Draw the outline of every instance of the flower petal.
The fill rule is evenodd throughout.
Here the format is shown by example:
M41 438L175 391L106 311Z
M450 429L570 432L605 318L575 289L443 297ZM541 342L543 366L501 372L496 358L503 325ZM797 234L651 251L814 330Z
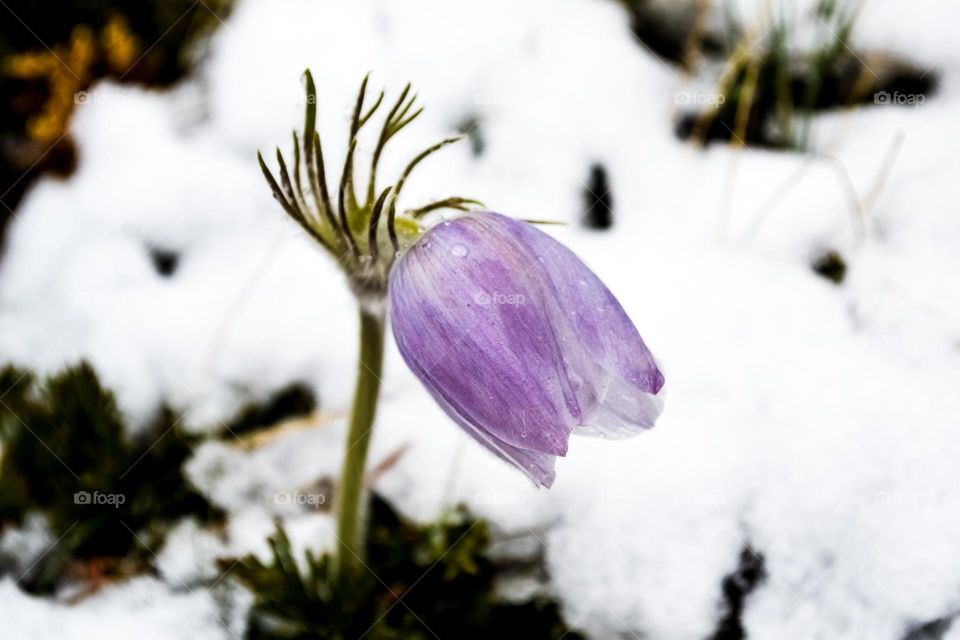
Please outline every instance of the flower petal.
M547 274L555 303L546 305L556 332L563 344L567 374L580 404L581 423L577 433L612 437L634 436L638 428L651 428L662 409L662 399L657 396L665 380L634 325L618 301L602 282L573 252L550 236L531 225L496 214L482 214L496 217L497 223L509 228L511 233L540 264Z
M471 215L434 228L397 263L391 275L390 291L393 329L401 354L431 392L447 400L461 418L504 443L517 448L555 455L565 455L569 433L579 422L580 416L571 413L577 404L563 394L567 383L558 341L554 339L540 284L530 282L529 273L537 268L531 257L517 251L509 237L488 233ZM507 297L515 303L504 303L500 297Z
M423 381L434 399L443 410L450 417L473 439L503 460L518 468L528 476L536 486L550 488L556 478L554 469L556 456L515 447L497 438L494 434L482 429L463 416L458 409L451 405L447 399L426 382L428 376L414 368L415 374Z

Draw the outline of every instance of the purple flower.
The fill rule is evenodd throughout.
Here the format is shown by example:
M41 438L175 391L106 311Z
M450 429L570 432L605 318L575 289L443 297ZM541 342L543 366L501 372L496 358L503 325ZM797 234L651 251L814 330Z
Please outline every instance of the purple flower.
M652 427L661 410L660 389L665 381L651 354L618 301L603 284L571 251L530 224L487 212L467 215L432 227L393 267L389 287L393 330L401 355L443 409L477 441L527 474L537 485L549 487L553 483L555 456L565 456L571 432L622 438Z

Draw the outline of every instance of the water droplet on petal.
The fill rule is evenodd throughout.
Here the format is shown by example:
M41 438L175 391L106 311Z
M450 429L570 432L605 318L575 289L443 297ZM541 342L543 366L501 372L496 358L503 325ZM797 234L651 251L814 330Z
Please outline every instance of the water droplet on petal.
M466 246L462 244L457 244L452 247L451 252L454 256L459 257L464 257L468 255L468 250Z

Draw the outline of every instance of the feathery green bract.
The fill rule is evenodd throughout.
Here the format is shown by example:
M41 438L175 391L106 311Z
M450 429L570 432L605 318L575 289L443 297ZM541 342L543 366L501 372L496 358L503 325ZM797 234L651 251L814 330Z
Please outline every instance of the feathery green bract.
M332 255L343 270L360 299L382 300L385 293L387 274L398 252L412 244L422 231L419 221L427 213L446 208L466 211L469 204L480 204L476 200L454 197L437 200L413 209L397 211L398 200L411 173L426 158L463 137L459 135L442 140L414 156L391 185L381 188L377 184L380 161L388 142L421 115L423 108L416 105L417 95L411 93L411 85L406 85L383 119L370 158L366 186L358 190L356 167L361 136L384 102L386 95L382 90L370 106L365 106L369 74L362 81L350 120L347 153L338 179L330 189L317 122L317 89L311 73L308 69L304 73L306 89L306 107L303 132L293 132L293 156L292 173L280 150L276 150L277 178L258 152L258 162L271 191L283 210L303 229Z

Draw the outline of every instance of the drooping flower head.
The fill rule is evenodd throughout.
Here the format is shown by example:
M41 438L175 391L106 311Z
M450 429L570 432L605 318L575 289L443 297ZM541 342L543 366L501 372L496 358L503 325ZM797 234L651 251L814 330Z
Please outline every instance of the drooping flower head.
M527 474L535 484L548 487L553 483L555 457L566 455L570 433L626 438L654 425L663 405L658 394L665 381L652 356L623 308L602 282L569 249L530 224L491 212L469 214L430 228L394 265L389 284L392 325L397 345L406 362L448 415L477 441Z
M397 211L397 200L413 169L428 156L461 137L444 139L414 157L391 186L381 191L376 186L379 159L387 142L421 114L407 85L383 120L370 163L366 187L356 189L354 164L359 135L383 102L383 91L370 108L364 105L368 79L363 79L350 123L349 148L336 188L329 187L316 120L317 95L312 76L306 71L306 117L301 137L294 133L292 171L278 149L279 182L259 155L260 165L275 197L287 213L338 261L363 311L383 323L383 300L389 295L394 337L405 360L446 413L478 442L525 472L539 487L553 484L555 458L566 454L571 432L624 438L653 426L661 408L662 373L622 307L605 286L570 250L529 224L494 213L474 212L425 230L422 217L441 208L464 210L479 202L455 196L412 209Z

